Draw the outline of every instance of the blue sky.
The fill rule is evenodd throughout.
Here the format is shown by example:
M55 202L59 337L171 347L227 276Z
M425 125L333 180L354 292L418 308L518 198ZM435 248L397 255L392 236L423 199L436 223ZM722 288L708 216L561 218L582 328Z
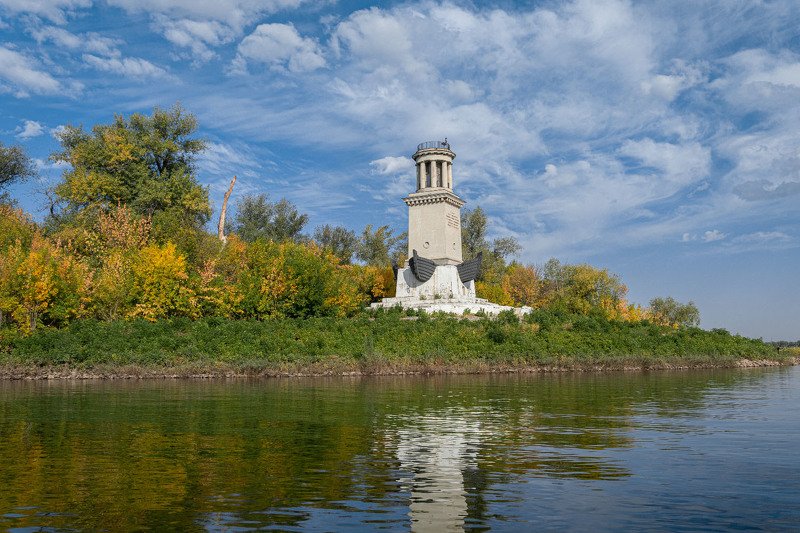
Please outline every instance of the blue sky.
M455 189L473 207L479 204L490 214L492 236L516 236L525 248L518 260L539 265L552 256L568 262L589 262L620 274L638 303L664 294L699 304L705 328L718 327L766 339L800 339L800 67L800 1L700 1L390 2L275 0L0 0L0 141L21 144L39 161L41 179L10 190L23 206L41 218L45 190L63 171L46 160L57 144L52 134L62 125L106 123L117 113L144 112L179 101L197 116L210 147L199 163L199 176L218 206L231 174L240 176L234 196L258 191L289 198L311 217L310 227L328 222L359 230L368 222L406 229L405 206L400 200L414 185L412 153L418 142L448 137L457 155L454 166Z

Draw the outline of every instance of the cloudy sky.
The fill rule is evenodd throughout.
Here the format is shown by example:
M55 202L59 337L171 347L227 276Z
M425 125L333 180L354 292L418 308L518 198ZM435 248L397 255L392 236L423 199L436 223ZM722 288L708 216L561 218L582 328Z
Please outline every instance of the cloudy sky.
M525 248L518 260L539 265L551 257L605 267L621 275L636 302L667 295L699 304L705 328L718 327L766 339L800 339L800 3L795 0L655 1L391 2L276 0L0 0L0 141L24 145L40 163L40 180L11 189L23 206L41 217L45 190L61 173L46 158L57 146L52 133L66 123L88 126L110 121L113 115L169 106L178 101L197 116L210 147L200 162L200 176L218 205L231 174L239 175L235 196L256 191L290 199L311 216L311 224L340 223L358 230L369 222L406 229L405 207L400 200L414 185L412 153L419 142L447 137L457 155L454 167L455 190L472 207L480 205L490 214L492 236L516 236Z

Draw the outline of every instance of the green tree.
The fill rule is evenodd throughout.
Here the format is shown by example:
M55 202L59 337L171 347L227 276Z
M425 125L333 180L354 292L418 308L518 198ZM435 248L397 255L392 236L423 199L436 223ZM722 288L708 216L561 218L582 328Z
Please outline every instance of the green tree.
M698 309L695 304L691 301L686 304L683 304L670 297L663 298L657 297L651 300L649 304L650 313L654 321L663 325L687 327L699 326L700 321L700 314Z
M407 237L405 233L395 236L387 224L374 230L372 225L368 224L363 231L357 247L356 256L366 264L371 266L382 267L390 265L394 261L398 261L404 252L404 245Z
M461 216L462 248L463 254L465 259L470 259L475 257L481 251L488 251L489 246L486 239L486 235L488 220L483 210L479 206L472 210L466 209L462 211Z
M473 258L483 251L483 263L479 280L491 283L500 283L506 267L506 260L520 251L521 247L516 239L512 237L499 238L491 241L487 240L487 232L488 220L483 210L479 206L474 209L462 211L461 223L462 229L462 251L465 260Z
M151 115L133 114L128 118L118 115L111 124L98 124L89 133L80 126L67 126L58 136L62 149L51 156L52 160L70 164L54 191L58 200L65 206L59 219L66 221L79 214L92 216L98 212L103 212L121 203L131 207L137 214L152 216L157 227L160 213L174 213L168 219L180 218L182 222L200 228L209 218L211 213L207 189L198 183L195 174L194 158L205 148L205 141L192 137L197 128L197 120L177 104L167 111L156 107Z
M275 203L270 202L267 194L260 194L256 195L246 195L237 202L236 214L231 228L244 242L254 242L259 239L277 242L302 242L306 240L302 232L308 221L308 215L299 213L295 205L284 198Z
M357 250L359 241L354 231L341 226L333 226L326 224L327 225L317 227L312 238L324 249L329 251L341 260L342 264L350 264L353 256Z
M0 143L0 190L16 181L22 181L34 176L36 172L34 163L20 146L9 146L7 147ZM6 200L6 196L4 192L0 196L0 200Z
M5 186L15 181L29 178L35 175L35 166L30 158L20 146L9 146L7 147L0 143L0 187Z

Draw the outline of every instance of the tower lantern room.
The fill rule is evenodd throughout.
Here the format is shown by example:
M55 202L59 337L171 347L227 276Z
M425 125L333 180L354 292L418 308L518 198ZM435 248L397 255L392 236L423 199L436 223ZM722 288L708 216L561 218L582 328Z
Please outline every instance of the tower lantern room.
M455 153L451 151L449 144L446 139L442 141L430 141L419 144L416 151L412 157L416 163L417 191L433 188L442 188L452 190L453 186L452 179L452 163L455 157Z

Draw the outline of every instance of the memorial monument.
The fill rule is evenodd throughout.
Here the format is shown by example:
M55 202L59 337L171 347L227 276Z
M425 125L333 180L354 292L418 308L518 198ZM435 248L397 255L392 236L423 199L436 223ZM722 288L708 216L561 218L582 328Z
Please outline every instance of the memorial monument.
M403 199L408 207L408 259L405 266L396 270L396 294L394 298L385 298L382 302L371 304L373 308L401 306L405 308L422 309L430 312L441 311L460 314L466 311L493 314L510 309L523 313L531 309L502 306L476 297L475 280L479 276L482 258L480 254L476 257L463 262L462 250L460 210L466 203L453 192L453 160L457 157L446 140L420 143L412 157L416 163L416 190Z

